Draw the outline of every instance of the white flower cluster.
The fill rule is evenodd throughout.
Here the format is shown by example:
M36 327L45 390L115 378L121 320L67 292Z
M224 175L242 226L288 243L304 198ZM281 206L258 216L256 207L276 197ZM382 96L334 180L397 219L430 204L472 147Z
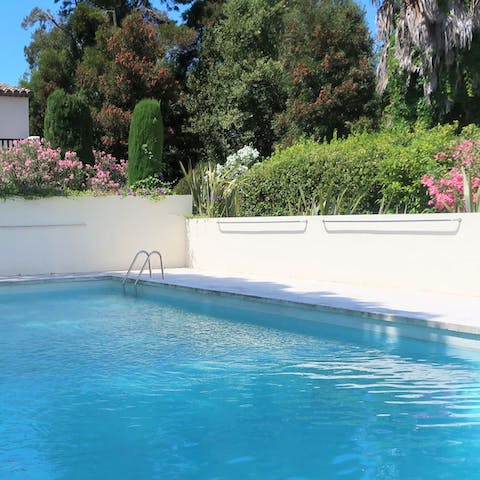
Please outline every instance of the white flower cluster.
M245 173L248 169L251 166L256 162L260 155L257 149L250 146L245 146L233 154L228 156L225 165L217 164L215 170L216 176L230 180L234 180Z

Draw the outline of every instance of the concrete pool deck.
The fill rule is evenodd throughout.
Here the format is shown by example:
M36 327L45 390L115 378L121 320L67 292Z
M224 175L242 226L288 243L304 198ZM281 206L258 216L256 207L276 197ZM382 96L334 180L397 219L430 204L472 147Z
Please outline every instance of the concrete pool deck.
M462 296L419 291L415 291L407 287L403 289L383 288L342 283L305 281L297 279L263 277L259 275L234 275L216 272L199 271L186 268L165 269L165 281L162 281L160 271L156 270L152 271L152 281L164 283L171 285L219 292L223 292L318 306L340 311L359 312L369 316L393 322L398 321L415 325L432 327L467 334L480 335L480 296ZM142 279L149 280L148 274L143 274Z
M202 271L185 268L165 269L165 280L162 282L160 270L153 270L151 280L147 274L142 275L141 279L175 286L263 298L316 306L343 312L358 312L370 317L394 323L406 323L410 325L427 326L451 332L480 336L480 296L464 296L413 290L408 288L383 288L342 283L308 281L288 278L271 278L258 275L239 275ZM118 271L79 275L61 275L6 277L0 277L0 282L25 281L68 278L115 277L123 277L126 273ZM132 271L132 278L137 274Z

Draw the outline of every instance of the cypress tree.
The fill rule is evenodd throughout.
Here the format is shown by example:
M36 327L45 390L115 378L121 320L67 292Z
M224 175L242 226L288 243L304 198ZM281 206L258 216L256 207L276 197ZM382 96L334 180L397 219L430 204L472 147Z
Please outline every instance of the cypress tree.
M94 164L94 159L92 150L93 140L93 123L89 107L85 99L78 95L72 95L67 93L61 89L56 90L48 97L44 123L44 138L49 141L53 148L60 148L63 155L67 151L75 151L84 164Z
M149 176L161 175L165 169L165 164L163 160L164 127L161 113L160 104L157 100L151 99L143 99L136 105L134 109L130 126L128 144L128 181L130 185Z

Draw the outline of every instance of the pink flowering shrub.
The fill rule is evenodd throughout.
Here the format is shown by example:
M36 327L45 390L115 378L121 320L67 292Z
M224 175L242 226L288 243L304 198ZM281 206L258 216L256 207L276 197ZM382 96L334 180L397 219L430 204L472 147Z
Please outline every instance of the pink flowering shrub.
M94 152L95 162L93 166L88 165L84 166L75 152L66 152L63 159L59 149L54 149L44 140L27 139L15 143L12 147L0 151L0 195L4 196L13 195L57 195L69 191L80 191L89 189L99 192L108 192L124 186L126 181L126 162L122 160L118 162L111 156L101 152Z
M428 203L436 209L441 211L462 212L475 210L480 211L478 192L480 185L480 138L475 140L466 140L457 145L452 153L441 152L434 157L439 162L448 165L454 165L446 174L440 177L436 177L431 175L424 175L422 178L422 184L427 188L431 199Z
M86 185L88 189L99 192L115 191L126 185L127 179L127 163L124 159L117 160L111 155L101 151L93 151L95 162L93 166L87 166Z

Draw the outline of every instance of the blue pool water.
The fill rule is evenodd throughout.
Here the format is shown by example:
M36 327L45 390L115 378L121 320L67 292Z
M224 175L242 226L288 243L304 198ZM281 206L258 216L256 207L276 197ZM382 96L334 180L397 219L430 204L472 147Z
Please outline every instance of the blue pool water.
M140 287L139 295L123 294L120 282L99 281L0 287L0 480L78 479L258 480L355 479L480 479L480 360L477 352L448 348L444 344L396 338L296 319L290 308L158 287ZM316 318L333 314L312 313Z

